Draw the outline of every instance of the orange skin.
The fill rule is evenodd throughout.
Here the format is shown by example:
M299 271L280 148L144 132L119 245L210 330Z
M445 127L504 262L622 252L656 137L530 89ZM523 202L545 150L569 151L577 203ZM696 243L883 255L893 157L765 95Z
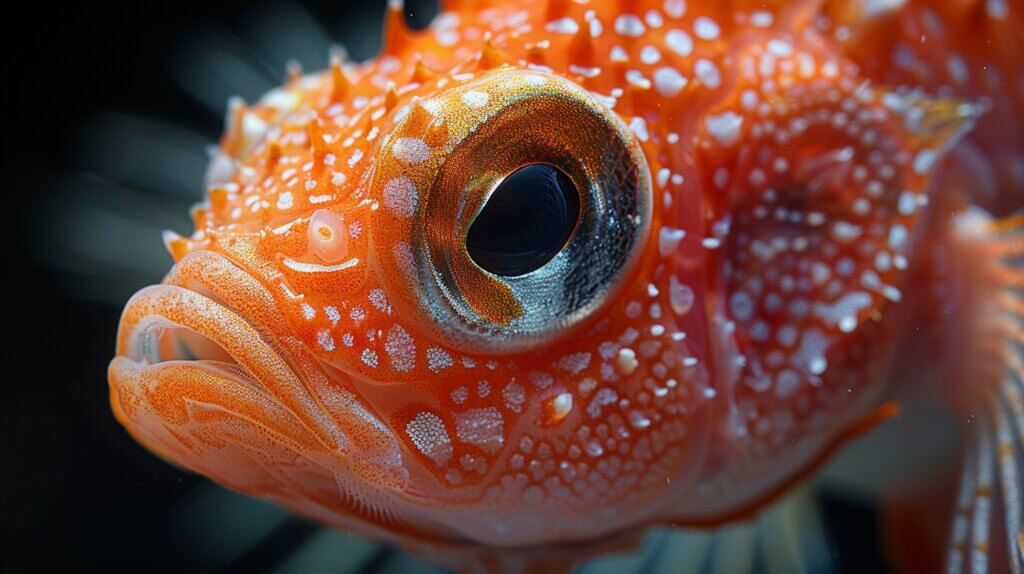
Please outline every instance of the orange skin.
M421 34L405 29L398 6L390 8L383 52L376 60L295 78L251 106L233 105L191 236L166 238L176 264L163 283L137 293L125 309L109 374L112 410L137 440L169 460L242 492L266 498L326 524L410 546L466 569L454 548L492 566L517 550L559 560L536 549L581 547L646 524L712 525L749 516L804 475L844 442L894 411L880 405L892 361L915 310L906 300L918 246L928 230L936 159L972 125L981 109L956 100L902 99L869 81L835 42L812 26L816 4L798 2L772 13L695 1L659 2L456 3ZM519 292L470 264L460 243L467 226L444 196L467 188L466 213L480 208L493 184L521 165L569 151L577 184L603 169L604 145L615 146L650 203L636 215L637 241L599 303L572 322L532 338L504 338L506 327L536 311ZM453 290L502 337L481 340L437 319L435 293L423 287L424 260L449 257Z

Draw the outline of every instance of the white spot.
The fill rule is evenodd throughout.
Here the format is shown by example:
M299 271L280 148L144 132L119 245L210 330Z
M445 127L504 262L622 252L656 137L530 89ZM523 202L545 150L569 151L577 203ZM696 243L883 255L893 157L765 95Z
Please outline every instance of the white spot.
M859 237L863 231L861 227L844 221L835 221L831 228L831 234L832 238L841 243L848 243Z
M750 16L749 21L752 26L762 28L770 27L774 21L773 13L766 11L755 11Z
M601 415L601 411L604 406L610 405L615 403L618 397L614 390L606 387L601 389L595 394L593 399L587 409L587 414L593 418L597 418Z
M774 39L768 42L766 47L768 52L774 56L785 57L792 55L793 51L793 46L784 40Z
M406 426L406 432L412 442L420 452L432 460L439 466L445 463L451 458L453 451L451 440L442 420L434 413L424 411L416 415Z
M515 412L520 412L525 401L525 390L520 384L513 382L505 386L502 393L506 408Z
M950 76L955 83L960 84L966 83L969 77L969 73L968 68L962 57L956 54L952 54L947 59L947 70Z
M350 167L354 166L363 156L362 150L356 150L348 160L347 162Z
M399 372L407 372L412 370L415 364L416 352L415 345L409 334L399 325L395 323L389 330L385 346L385 350L388 354L392 367Z
M645 14L645 21L649 27L656 29L664 25L664 20L659 12L655 10L648 10Z
M645 64L650 65L656 64L661 58L661 54L656 47L649 45L642 47L640 54L640 61Z
M367 298L375 308L384 313L391 314L392 310L388 302L386 294L383 289L376 288L371 290Z
M638 116L631 119L629 123L629 128L640 141L645 142L649 140L649 136L645 120L641 117Z
M404 176L399 176L389 181L384 185L383 194L383 203L385 207L396 215L407 218L415 214L418 203L418 195L416 187L408 177Z
M637 429L643 429L649 427L652 421L644 415L640 410L634 410L629 413L630 425Z
M364 349L361 354L361 359L363 363L372 368L377 368L379 361L376 352L370 349Z
M471 90L464 93L461 98L463 103L469 107L477 109L482 108L487 105L489 98L487 93L476 90Z
M288 191L284 191L279 194L278 200L276 206L278 209L285 210L293 208L293 197L292 193Z
M452 392L450 396L455 403L461 405L467 400L468 396L468 389L465 387L460 387Z
M602 69L598 67L588 67L578 66L574 64L570 64L569 71L575 74L588 78L594 78L600 75Z
M800 381L799 375L794 371L790 369L785 369L776 375L776 382L775 391L777 396L784 398L793 394L798 388Z
M317 333L317 340L320 347L326 351L333 351L335 347L335 343L334 340L326 330L322 330Z
M838 326L842 332L849 332L853 330L850 326L851 319L854 328L856 324L856 316L863 309L870 307L873 301L869 294L861 291L857 291L845 295L832 304L818 303L814 306L814 313L828 324Z
M672 51L678 55L683 56L688 56L692 54L694 46L692 38L685 32L677 29L673 29L668 31L665 35L664 40L665 45Z
M857 318L854 316L844 316L839 320L838 325L839 330L844 333L850 333L856 329L857 322Z
M737 291L730 297L729 304L731 314L734 319L741 321L746 321L752 318L755 310L753 299L744 291Z
M623 348L618 351L617 362L618 370L624 375L630 375L635 371L639 364L634 350L630 348Z
M545 27L546 31L556 34L573 35L577 33L579 29L579 25L577 21L571 18L566 17L549 22Z
M671 172L668 168L661 168L658 172L656 178L658 187L663 188L667 185Z
M864 0L862 7L863 12L865 17L874 18L903 7L906 3L906 0Z
M625 75L626 80L628 81L630 85L643 89L649 89L651 86L651 82L645 77L643 73L638 70L628 70Z
M828 346L828 342L823 333L819 329L812 328L806 330L803 334L801 344L794 357L794 364L803 367L810 373L814 375L820 375L825 372L827 365L825 354Z
M672 18L680 18L685 15L687 7L685 0L665 0L663 7L665 14Z
M720 34L720 29L717 23L712 19L705 17L697 17L694 23L694 31L697 37L706 40L714 40L718 38Z
M503 431L503 418L500 412L494 407L474 409L455 415L456 435L461 441L472 444L491 454L497 452L504 442Z
M559 421L565 418L573 408L573 395L569 393L561 393L554 398L551 403L551 407L553 422Z
M738 140L740 136L740 130L744 121L743 117L730 111L721 114L710 116L705 119L705 126L712 137L722 146L729 147L735 144Z
M340 320L341 316L337 308L333 306L328 306L324 308L325 312L333 326L336 325Z
M687 79L684 77L673 67L668 66L660 68L654 72L653 79L656 90L662 95L668 97L674 96L680 92L688 83Z
M894 250L901 251L906 245L908 234L907 230L902 224L894 224L890 230L887 240L888 245Z
M698 80L708 87L714 89L721 86L721 76L718 68L712 61L705 59L698 59L695 65L695 72Z
M929 171L934 164L937 158L937 154L934 150L924 149L919 152L914 159L913 166L914 172L921 175Z
M584 352L565 355L559 361L559 367L568 371L573 374L578 374L588 367L592 358L590 353Z
M539 389L543 389L552 385L554 381L553 377L548 373L537 371L533 371L528 374L529 380Z
M670 304L674 312L678 315L685 315L692 307L695 299L693 291L690 287L680 282L675 276L671 276L669 292Z
M442 349L434 347L429 347L426 352L428 367L432 372L437 372L454 364L453 360L449 354Z
M616 32L623 37L635 38L642 36L645 32L645 27L642 21L636 15L628 14L623 14L616 19L614 27Z
M431 149L423 140L416 138L409 138L407 137L398 139L393 146L392 151L395 158L404 163L411 165L419 164L426 160L430 157Z
M676 251L679 244L686 235L684 230L668 227L662 227L659 231L659 236L658 249L661 256L665 257Z
M536 87L544 86L548 80L543 76L536 74L530 74L524 77L524 82L531 86Z
M986 12L990 18L998 20L1005 20L1009 15L1009 7L1006 0L986 0Z
M917 209L917 200L912 192L905 190L900 195L898 203L898 212L902 215L911 215Z

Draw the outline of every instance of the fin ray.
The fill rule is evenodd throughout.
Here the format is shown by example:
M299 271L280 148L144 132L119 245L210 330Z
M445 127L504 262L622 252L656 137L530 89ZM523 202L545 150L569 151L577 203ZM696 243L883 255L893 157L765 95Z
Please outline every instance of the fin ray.
M998 403L994 406L995 444L998 461L1002 500L1005 510L1006 532L1010 566L1012 574L1021 574L1022 558L1019 547L1016 543L1017 534L1020 530L1021 522L1020 477L1021 463L1020 448L1024 448L1024 443L1015 443L1009 420L1011 407ZM1016 416L1019 420L1022 413L1017 412Z
M1022 507L1024 498L1021 488L1024 475L1024 215L1016 215L1003 219L994 219L974 207L963 214L961 230L988 262L978 279L993 288L978 320L986 322L973 341L974 364L969 384L981 393L969 412L975 415L967 445L957 498L957 508L951 529L947 552L946 574L985 574L1006 569L1013 574L1021 574L1024 568ZM1001 555L1004 542L1006 555Z

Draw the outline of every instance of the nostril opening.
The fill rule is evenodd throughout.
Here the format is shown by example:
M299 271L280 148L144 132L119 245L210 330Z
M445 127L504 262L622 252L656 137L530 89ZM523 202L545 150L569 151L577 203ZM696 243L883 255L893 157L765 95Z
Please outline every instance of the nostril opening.
M525 275L542 267L562 250L572 235L580 216L580 195L571 179L555 167L545 164L535 164L518 169L502 181L492 194L470 227L466 239L466 248L473 261L481 268L496 275L512 277Z

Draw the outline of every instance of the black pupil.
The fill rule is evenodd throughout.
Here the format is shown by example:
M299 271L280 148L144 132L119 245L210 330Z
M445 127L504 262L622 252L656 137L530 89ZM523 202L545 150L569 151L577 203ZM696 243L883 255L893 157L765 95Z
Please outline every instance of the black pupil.
M492 194L470 228L466 240L468 253L477 265L494 274L504 276L520 276L539 269L555 256L563 247L571 236L579 216L580 203L577 189L566 175L550 165L537 164L520 168L507 177Z

